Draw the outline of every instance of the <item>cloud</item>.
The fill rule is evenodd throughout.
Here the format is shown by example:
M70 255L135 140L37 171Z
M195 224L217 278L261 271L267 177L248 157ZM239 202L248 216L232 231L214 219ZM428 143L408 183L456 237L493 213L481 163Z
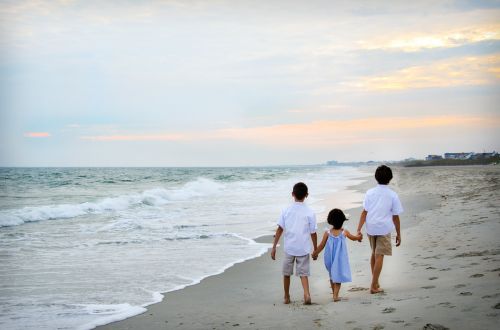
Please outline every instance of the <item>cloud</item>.
M30 138L46 138L51 136L51 134L47 132L28 132L24 133L24 136Z
M212 134L212 138L223 139L243 140L266 144L304 145L315 146L333 145L356 144L394 138L401 133L405 134L411 131L430 129L439 129L449 127L500 127L500 117L491 118L467 116L435 116L433 117L391 117L345 120L318 121L298 124L266 126L249 128L238 128L218 130ZM397 133L394 137L391 133Z
M344 83L347 86L373 91L403 90L425 88L439 88L461 86L465 86L486 85L499 83L500 73L500 54L484 56L471 56L437 61L427 65L415 66L410 67L384 75L365 77L353 83Z
M444 31L438 33L428 34L420 33L416 34L407 32L403 35L391 37L380 37L372 39L368 41L360 41L359 44L362 49L375 50L386 50L393 51L414 52L437 48L449 48L462 46L468 44L486 41L500 40L500 24L488 24L484 25L474 26Z
M213 130L202 132L195 132L179 134L174 133L145 135L136 134L116 135L82 136L81 139L96 141L166 141L175 142L186 141L190 142L229 141L236 141L263 145L286 146L308 146L313 147L343 145L349 145L389 140L394 138L401 134L420 132L424 130L431 130L447 128L479 128L500 127L500 117L448 116L430 116L426 117L388 117L345 120L326 120L295 124L287 124L241 128L229 128Z
M185 134L154 134L150 135L138 134L125 134L123 135L108 135L86 136L81 136L81 139L85 140L98 141L177 141L185 139Z

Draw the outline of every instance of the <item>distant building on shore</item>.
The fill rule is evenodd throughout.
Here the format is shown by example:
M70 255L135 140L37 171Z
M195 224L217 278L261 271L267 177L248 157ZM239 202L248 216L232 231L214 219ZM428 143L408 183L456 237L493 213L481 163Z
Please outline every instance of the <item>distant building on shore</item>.
M473 153L474 152L463 152L461 153L445 153L444 156L445 159L470 159Z
M426 161L433 160L440 160L444 158L440 155L428 155L425 159Z
M331 161L327 161L326 164L328 166L360 166L371 165L369 166L375 165L381 163L381 162L372 161L360 162L340 162L333 160L329 160Z
M470 159L489 159L489 158L497 156L499 154L495 151L494 151L490 153L472 153L472 156L471 154Z
M458 159L462 160L471 159L487 159L498 156L498 153L495 151L487 153L487 152L480 153L470 152L463 153L465 152L459 153L445 153L444 155L444 159ZM428 159L428 157L434 156L436 155L430 155L425 159L428 160L434 160L432 159Z

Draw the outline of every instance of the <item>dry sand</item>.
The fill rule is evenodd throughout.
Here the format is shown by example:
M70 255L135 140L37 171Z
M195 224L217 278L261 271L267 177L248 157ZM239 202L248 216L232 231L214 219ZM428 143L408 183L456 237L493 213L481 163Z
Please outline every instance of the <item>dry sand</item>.
M454 329L496 329L500 319L500 209L500 166L457 167L395 168L395 178L390 186L400 194L406 212L402 216L402 246L393 250L393 256L386 258L380 282L386 293L378 295L370 295L367 290L370 282L369 245L366 239L361 243L349 242L353 282L342 287L341 294L347 301L333 303L328 278L321 257L312 264L310 280L313 306L302 305L302 292L299 279L293 276L291 285L292 305L282 304L282 279L280 271L282 252L278 250L278 261L272 261L269 254L234 266L220 275L209 277L198 284L179 291L167 293L163 302L149 306L147 312L120 322L112 323L99 329L312 329L320 328L334 329L445 329L438 326ZM360 208L348 210L352 219L345 227L352 231L356 229ZM370 177L370 181L355 188L364 191L375 182ZM271 236L261 239L270 243ZM333 200L329 207L336 207ZM320 224L320 232L326 226Z

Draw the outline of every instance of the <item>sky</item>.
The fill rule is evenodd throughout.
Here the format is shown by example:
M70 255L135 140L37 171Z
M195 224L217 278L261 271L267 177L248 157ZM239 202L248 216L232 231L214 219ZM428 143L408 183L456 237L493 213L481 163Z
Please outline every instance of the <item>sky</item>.
M447 152L500 151L500 1L461 0L381 1L244 1L225 0L185 1L43 1L1 0L0 5L0 166L238 166L320 164L329 160L346 161L397 160Z

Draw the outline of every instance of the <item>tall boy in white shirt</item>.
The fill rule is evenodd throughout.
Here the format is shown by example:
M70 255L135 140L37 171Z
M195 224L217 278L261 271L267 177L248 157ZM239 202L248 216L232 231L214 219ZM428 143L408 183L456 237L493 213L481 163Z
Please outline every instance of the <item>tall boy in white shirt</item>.
M303 202L308 195L308 188L304 183L300 182L294 185L292 195L296 202L282 211L278 224L271 253L271 258L275 261L276 250L276 246L283 232L284 232L284 251L285 257L283 263L284 289L284 303L289 305L290 301L289 286L290 288L290 277L293 273L293 267L296 262L296 275L300 277L304 292L304 304L311 304L311 298L309 290L308 276L310 276L310 255L317 247L317 231L316 217L314 212Z
M372 272L372 280L370 290L372 294L383 292L379 284L379 279L382 268L385 255L392 256L391 233L395 228L396 232L396 248L401 244L400 221L399 216L403 211L401 203L397 194L387 186L393 177L392 170L387 166L383 165L376 168L375 177L378 183L376 187L369 189L366 194L363 203L363 208L357 230L359 234L366 221L366 230L372 251L370 264Z

